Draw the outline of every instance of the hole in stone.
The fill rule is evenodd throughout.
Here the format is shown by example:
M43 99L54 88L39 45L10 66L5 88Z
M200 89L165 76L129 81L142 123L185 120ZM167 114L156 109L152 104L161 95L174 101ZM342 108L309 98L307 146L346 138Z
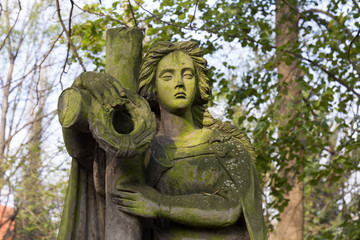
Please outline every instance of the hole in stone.
M114 128L118 133L123 134L127 134L131 133L134 129L134 123L131 117L131 116L125 107L121 106L117 106L114 110L112 116L112 120Z

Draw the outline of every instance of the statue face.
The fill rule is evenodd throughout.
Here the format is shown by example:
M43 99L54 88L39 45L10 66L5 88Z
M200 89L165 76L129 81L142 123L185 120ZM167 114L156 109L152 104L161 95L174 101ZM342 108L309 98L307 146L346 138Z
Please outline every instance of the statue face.
M191 109L195 97L196 85L194 64L192 58L188 55L178 50L167 55L159 62L156 74L156 89L161 106L165 108L168 111L175 114L182 114Z

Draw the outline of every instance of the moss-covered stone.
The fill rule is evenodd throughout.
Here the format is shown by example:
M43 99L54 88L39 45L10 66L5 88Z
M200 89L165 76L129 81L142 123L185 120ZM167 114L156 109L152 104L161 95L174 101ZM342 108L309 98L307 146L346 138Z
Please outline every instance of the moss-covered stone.
M106 73L111 75L120 80L123 87L128 88L133 90L137 90L137 80L139 72L141 62L142 48L142 44L143 34L141 30L137 28L115 28L111 29L108 29L106 33Z
M135 92L141 53L141 31L132 29L114 29L107 32L107 60L106 73L85 72L75 80L73 86L62 94L59 104L59 119L64 128L64 136L69 153L77 160L74 165L77 170L73 174L68 193L64 217L69 217L71 221L64 220L59 237L66 239L85 239L90 236L96 239L141 239L150 233L142 230L141 219L146 218L153 219L151 239L237 239L266 240L266 234L261 205L261 194L254 161L253 149L248 138L231 125L212 118L205 106L211 95L209 81L206 75L206 60L202 57L202 53L195 43L189 42L170 43L164 42L156 44L145 57L140 70L139 79L139 94ZM77 204L69 204L70 198Z

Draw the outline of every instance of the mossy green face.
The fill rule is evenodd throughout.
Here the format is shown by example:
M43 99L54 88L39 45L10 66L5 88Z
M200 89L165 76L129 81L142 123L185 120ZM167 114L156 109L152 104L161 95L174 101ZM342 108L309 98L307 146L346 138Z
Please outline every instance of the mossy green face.
M196 87L195 69L192 58L188 55L178 50L167 55L159 62L156 74L156 90L162 107L164 107L168 111L174 114L183 114L191 109L195 97Z

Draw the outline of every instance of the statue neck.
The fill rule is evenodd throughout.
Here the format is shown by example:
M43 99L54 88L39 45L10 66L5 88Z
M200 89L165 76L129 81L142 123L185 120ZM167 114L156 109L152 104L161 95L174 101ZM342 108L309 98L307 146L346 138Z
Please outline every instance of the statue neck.
M191 112L191 110L189 110L182 114L177 115L170 112L160 106L160 114L161 120L160 122L158 135L164 135L172 139L176 140L176 139L184 137L193 132L197 127L195 126Z

